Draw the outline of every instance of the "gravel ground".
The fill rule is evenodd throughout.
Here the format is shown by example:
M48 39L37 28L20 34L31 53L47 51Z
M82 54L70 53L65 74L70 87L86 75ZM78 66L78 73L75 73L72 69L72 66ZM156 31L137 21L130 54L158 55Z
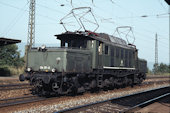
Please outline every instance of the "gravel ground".
M29 95L31 93L30 89L21 89L19 90L12 90L4 91L0 91L0 99L10 98L19 97L26 95ZM3 83L2 81L2 77L0 80L1 83L8 84L6 83L10 84L12 82L13 85L15 83L13 82L17 82L18 85L18 83L22 83L24 82L20 82L15 79L6 79L8 80L3 79ZM167 78L160 78L156 79L146 79L143 83L151 82L153 81L157 82L155 81L161 81L170 80ZM14 81L12 80L16 80Z
M31 89L19 89L17 90L12 90L0 91L0 99L10 98L19 97L32 93L29 91ZM18 77L0 77L0 85L16 84L23 83L29 83L27 81L21 82L18 80Z
M19 106L19 105L12 109L10 109L11 111L8 110L8 112L13 113L29 113L27 112L35 113L39 112L43 113L50 113L55 111L62 110L68 108L86 104L98 101L100 101L108 99L115 97L118 97L143 91L151 89L165 86L169 86L169 83L166 83L162 84L154 84L146 86L136 86L133 88L128 87L126 88L121 89L117 89L110 91L102 91L98 93L92 93L94 94L88 93L83 94L85 95L81 95L73 97L62 97L58 98L50 99L46 101L38 102L39 103L26 104L24 108L24 105ZM17 109L19 110L16 110Z
M14 108L10 107L5 109L4 108L5 112L23 112L45 112L51 112L64 109L65 108L73 107L79 105L81 105L93 102L104 100L109 98L118 97L124 95L131 94L136 92L154 88L164 86L169 84L167 82L161 85L157 85L156 83L152 85L144 86L146 87L140 86L136 86L133 88L129 88L117 89L110 91L102 91L99 93L98 94L94 93L93 94L89 93L85 93L85 94L74 97L68 96L63 96L58 98L52 99L47 100L49 101L45 101L33 103L22 105L15 106ZM20 90L1 91L0 94L0 99L11 98L16 97L20 97L25 95L29 95L30 93L29 89L22 89ZM9 84L22 83L17 79L19 78L4 78L0 77L0 84ZM167 78L159 78L157 79L147 79L143 82L159 81L161 81L170 80ZM0 109L0 113L2 109ZM26 81L25 83L27 83Z
M19 77L0 77L0 85L14 84L24 83L28 83L28 81L20 82L18 78Z
M4 91L0 91L0 99L12 98L16 97L20 97L26 95L30 95L31 92L30 89L22 89L18 90L12 90Z
M158 78L154 79L151 78L147 79L143 82L150 82L155 81L155 82L159 81L163 81L170 80L170 78Z

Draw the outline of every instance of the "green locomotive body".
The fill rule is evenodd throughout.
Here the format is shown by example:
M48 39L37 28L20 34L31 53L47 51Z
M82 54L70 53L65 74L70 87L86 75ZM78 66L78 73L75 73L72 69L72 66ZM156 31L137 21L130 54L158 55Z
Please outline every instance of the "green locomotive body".
M136 84L139 84L145 79L147 70L147 62L138 58L138 51L134 45L129 45L123 40L119 38L115 37L102 33L95 33L86 31L84 32L67 32L59 35L55 35L61 42L60 47L45 47L33 48L29 49L27 53L26 70L26 74L19 77L21 81L25 80L29 80L31 84L35 86L35 92L39 94L63 94L84 92L89 90L93 91L97 89L107 88L124 87L130 85L132 86Z
M32 72L53 72L51 71L60 72L65 72L69 73L80 72L90 72L91 68L91 55L89 50L80 50L76 49L58 48L46 48L46 50L44 51L37 50L37 48L32 48L28 53L28 61L27 65L28 69L30 67Z

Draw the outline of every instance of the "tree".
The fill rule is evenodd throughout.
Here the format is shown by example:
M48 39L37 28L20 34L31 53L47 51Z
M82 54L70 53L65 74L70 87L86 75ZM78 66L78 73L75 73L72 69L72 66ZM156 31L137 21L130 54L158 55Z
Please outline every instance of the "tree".
M158 64L155 63L153 66L153 72L154 74L158 73Z
M16 44L12 44L14 45L9 45L0 47L0 65L2 66L3 65L7 65L12 66L19 67L23 66L24 62L23 58L20 58L20 51L19 53L18 48Z
M168 73L169 72L169 68L168 65L161 63L158 68L158 72L163 73Z
M169 66L165 64L161 63L159 63L161 64L156 66L154 63L153 73L154 72L155 73L170 73L170 64Z

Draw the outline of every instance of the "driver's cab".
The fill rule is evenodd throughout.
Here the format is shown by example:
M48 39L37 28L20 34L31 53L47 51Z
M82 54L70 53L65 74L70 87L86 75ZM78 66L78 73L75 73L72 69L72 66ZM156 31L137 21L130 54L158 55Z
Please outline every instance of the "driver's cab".
M87 47L87 40L77 39L72 38L74 39L70 40L61 40L61 45L60 43L61 48L67 48L80 49L86 49Z
M84 50L93 48L92 43L92 41L93 39L89 37L84 35L72 34L62 34L58 35L54 35L58 37L56 38L59 39L61 43L60 42L60 46L61 48L76 49L84 49Z

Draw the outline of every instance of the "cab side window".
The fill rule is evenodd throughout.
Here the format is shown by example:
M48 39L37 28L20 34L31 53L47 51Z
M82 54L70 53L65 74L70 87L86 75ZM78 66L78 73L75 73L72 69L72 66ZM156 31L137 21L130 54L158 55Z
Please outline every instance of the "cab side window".
M105 45L105 54L109 55L108 54L108 47L109 46Z
M122 60L124 56L124 52L122 48L121 50L121 58Z
M114 57L115 51L114 53L114 48L111 48L111 56Z
M133 52L129 51L129 67L133 66L132 65L132 53Z
M100 42L99 43L98 51L101 56L103 50L103 48L102 50L103 46L103 44L104 43Z
M128 63L129 60L128 55L128 50L125 50L125 66L128 67L129 66Z
M116 48L116 57L119 58L119 48Z

